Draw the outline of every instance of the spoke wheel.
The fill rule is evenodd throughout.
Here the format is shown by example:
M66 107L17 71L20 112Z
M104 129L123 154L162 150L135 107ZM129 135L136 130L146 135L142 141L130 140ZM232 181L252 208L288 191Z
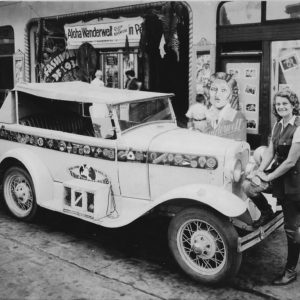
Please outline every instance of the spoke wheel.
M221 215L213 212L207 209L191 208L182 211L173 218L170 224L169 231L169 245L172 253L179 266L190 276L199 281L207 283L215 283L223 281L233 277L238 271L241 261L241 254L237 252L237 234L230 222Z
M182 256L187 264L196 271L201 271L202 274L212 275L216 274L223 268L226 261L226 249L223 241L221 237L215 229L215 228L206 222L195 219L186 222L180 226L177 236L177 246Z
M17 167L12 167L5 172L3 184L3 191L5 203L12 214L19 219L30 220L36 215L37 207L35 197L34 188L31 177L28 172L21 168Z

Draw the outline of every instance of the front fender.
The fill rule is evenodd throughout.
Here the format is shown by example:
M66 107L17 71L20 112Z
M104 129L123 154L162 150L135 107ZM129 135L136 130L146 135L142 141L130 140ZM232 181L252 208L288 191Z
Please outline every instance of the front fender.
M207 184L193 184L176 188L160 196L154 200L154 203L162 203L171 199L189 199L194 200L207 205L215 209L224 215L228 217L236 217L244 213L247 209L247 203L232 193L231 193L220 187Z
M43 162L38 158L36 154L29 150L24 148L17 148L19 149L14 149L7 152L0 157L0 165L6 158L13 158L19 161L25 166L31 177L34 185L35 192L37 204L41 204L41 202L46 203L53 199L53 190L54 192L53 180L47 168Z

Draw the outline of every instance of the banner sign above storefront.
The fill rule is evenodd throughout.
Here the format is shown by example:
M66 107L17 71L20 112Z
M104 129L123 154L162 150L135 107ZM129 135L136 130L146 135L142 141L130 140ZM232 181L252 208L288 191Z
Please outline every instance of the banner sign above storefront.
M93 20L86 23L80 22L72 24L66 24L64 28L67 41L67 49L78 49L82 43L87 42L91 44L96 48L106 48L125 47L126 36L127 36L130 47L138 46L140 39L142 27L143 18L139 17L135 18L104 19L100 21L96 20Z

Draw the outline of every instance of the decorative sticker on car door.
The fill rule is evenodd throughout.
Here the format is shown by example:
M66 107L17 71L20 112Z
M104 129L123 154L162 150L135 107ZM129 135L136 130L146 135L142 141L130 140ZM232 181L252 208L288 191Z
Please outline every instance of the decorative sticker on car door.
M70 175L75 178L78 179L84 180L101 183L104 184L109 184L109 180L107 175L100 171L86 164L81 164L83 165L80 165L69 168Z
M116 150L113 148L102 147L84 144L75 143L68 141L47 138L45 137L22 133L8 130L3 126L0 129L0 139L11 141L38 147L49 149L66 153L74 154L91 157L108 160L115 161L116 157ZM117 150L117 160L121 162L150 163L149 164L196 168L214 170L218 168L218 161L216 157L205 155L195 155L179 153L159 152L154 152L152 151L148 153L146 151L130 149L126 150Z
M75 143L69 141L47 138L39 136L17 132L5 129L3 125L0 130L0 139L2 139L10 141L48 149L80 155L115 161L115 149L111 148L94 146L85 144Z

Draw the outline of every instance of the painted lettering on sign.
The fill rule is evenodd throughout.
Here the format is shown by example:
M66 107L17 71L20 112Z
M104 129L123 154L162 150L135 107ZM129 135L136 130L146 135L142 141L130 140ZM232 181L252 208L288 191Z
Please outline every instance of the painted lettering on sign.
M112 36L112 26L107 27L109 28L102 29L98 29L95 27L91 29L83 27L80 30L76 28L70 28L68 29L68 33L67 35L68 39L82 38L86 38L105 37Z
M139 42L141 34L143 18L139 17L135 18L123 18L119 20L108 19L106 23L93 20L87 23L79 24L65 24L65 33L67 40L67 49L73 49L78 48L83 42L88 42L97 48L97 46L105 47L109 47L118 43L124 44L127 36L129 43Z
M241 141L246 141L246 129L247 123L246 119L242 113L240 112L236 112L235 117L233 120L221 120L217 127L215 128L211 128L206 132L209 134Z
M51 82L57 82L62 81L63 76L67 73L73 70L77 67L76 58L76 56L74 51L64 51L51 59L47 64L44 64L43 69L42 67L44 81Z

